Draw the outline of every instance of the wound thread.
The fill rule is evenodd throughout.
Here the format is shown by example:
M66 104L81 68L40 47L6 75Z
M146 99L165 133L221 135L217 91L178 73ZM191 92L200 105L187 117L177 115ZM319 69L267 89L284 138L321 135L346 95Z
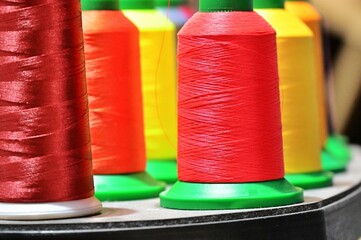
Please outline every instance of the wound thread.
M317 84L316 79L317 75L314 60L314 51L312 33L297 17L283 9L260 9L256 11L268 21L277 33L278 64L279 68L282 122L284 158L286 174L321 172L321 165L320 156L321 152L320 145L320 125L317 104Z
M146 164L144 134L139 55L139 33L136 27L119 11L83 11L85 51L86 57L91 129L94 172L96 174L125 174L143 172Z
M175 41L175 26L167 18L157 11L153 9L146 9L132 10L123 10L124 15L137 27L140 33L141 76L142 82L143 103L146 145L146 154L148 160L172 160L176 159L177 124L176 115L176 84Z
M325 91L326 87L325 82L325 76L323 59L322 38L321 17L317 10L308 2L304 1L286 1L285 6L286 10L289 11L299 17L310 29L313 33L314 37L314 55L316 67L317 76L316 83L317 81L318 101L318 106L320 126L320 139L321 149L324 148L328 134L327 122L326 99Z
M10 203L36 203L69 201L88 198L93 196L92 170L87 101L81 20L80 2L75 0L67 1L37 0L39 1L1 1L0 6L0 103L0 201Z
M217 183L237 183L266 181L284 178L284 171L282 149L282 133L281 124L275 31L255 12L236 12L228 12L196 13L179 33L178 52L178 72L179 76L178 91L178 134L178 158L179 180L186 182Z

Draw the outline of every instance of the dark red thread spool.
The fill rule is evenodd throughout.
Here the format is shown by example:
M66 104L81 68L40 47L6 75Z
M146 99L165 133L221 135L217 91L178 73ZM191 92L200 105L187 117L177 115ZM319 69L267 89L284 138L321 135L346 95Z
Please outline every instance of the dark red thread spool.
M90 113L90 125L91 131L96 195L100 200L109 201L156 197L166 187L163 183L156 181L145 172L146 162L143 115L140 71L139 32L135 25L120 12L118 0L82 0L85 49Z
M275 32L259 15L252 11L252 1L206 0L200 2L201 12L194 15L179 33L178 52L178 128L178 157L179 181L168 192L161 194L161 205L170 208L193 209L214 209L259 207L283 205L302 201L302 191L294 187L283 179L284 173L282 150L282 132L281 125Z
M62 2L51 0L0 1L0 96L1 100L0 111L0 202L0 219L43 219L81 216L99 212L101 205L93 196L92 170L88 118L81 24L80 3L75 0Z

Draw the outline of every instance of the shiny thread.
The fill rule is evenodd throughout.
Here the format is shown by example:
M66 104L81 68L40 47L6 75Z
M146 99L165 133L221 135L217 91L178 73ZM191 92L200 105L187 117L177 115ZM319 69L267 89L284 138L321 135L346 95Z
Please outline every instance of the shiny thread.
M18 1L0 1L0 154L0 202L10 202L27 203L68 201L91 197L93 193L92 170L85 76L80 4L77 0L62 1L46 0L20 0Z

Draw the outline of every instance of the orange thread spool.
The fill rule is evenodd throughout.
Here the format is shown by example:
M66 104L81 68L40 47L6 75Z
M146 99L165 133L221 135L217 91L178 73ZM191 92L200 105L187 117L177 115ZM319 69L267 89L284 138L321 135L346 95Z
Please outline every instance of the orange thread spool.
M96 196L101 200L112 201L156 197L164 188L164 184L154 180L145 172L146 162L141 85L140 72L139 33L137 29L119 10L119 2L115 0L105 2L96 0L83 0L83 13L85 50L88 84L90 115L90 124L93 150Z
M120 11L83 11L84 35L88 86L91 130L94 174L116 174L140 172L145 170L145 149L143 129L143 122L139 56L138 39L138 30Z

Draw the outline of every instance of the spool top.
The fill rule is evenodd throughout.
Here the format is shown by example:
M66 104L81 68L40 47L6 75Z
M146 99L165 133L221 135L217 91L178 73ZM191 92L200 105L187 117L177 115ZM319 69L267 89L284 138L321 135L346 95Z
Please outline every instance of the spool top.
M272 8L282 8L283 10L284 6L285 0L254 0L254 7L259 9Z
M237 11L252 11L253 9L253 1L251 0L200 0L199 3L199 8L201 12L218 12Z
M187 0L155 0L155 5L159 7L167 7L168 5L168 1L170 1L170 6L176 6L185 5L187 4Z
M119 0L120 2L120 8L123 9L153 9L155 8L155 4L154 0ZM172 1L174 0L170 0Z
M92 10L119 10L119 0L81 0L81 4L82 8L83 11Z

